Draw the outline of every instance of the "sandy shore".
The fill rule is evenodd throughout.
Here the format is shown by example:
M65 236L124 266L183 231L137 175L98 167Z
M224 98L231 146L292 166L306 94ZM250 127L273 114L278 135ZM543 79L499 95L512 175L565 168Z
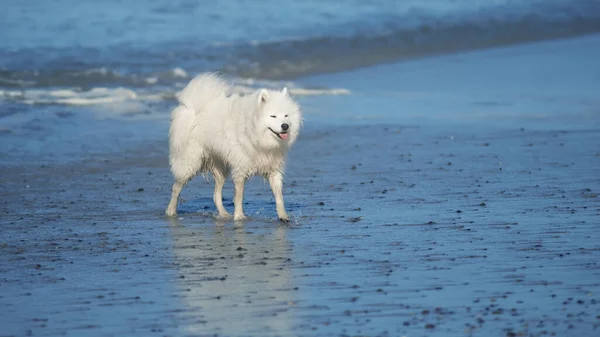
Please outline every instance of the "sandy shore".
M42 152L25 135L4 135L2 150L0 261L0 336L401 336L597 336L600 325L600 237L598 223L600 216L600 134L597 97L571 106L572 110L547 110L543 99L523 98L507 82L498 87L508 105L464 103L489 101L480 85L470 101L468 86L451 96L432 95L446 89L414 89L426 96L397 94L403 89L385 82L374 90L359 87L360 79L369 70L333 75L327 81L347 83L355 95L306 99L307 126L289 160L285 191L286 203L294 221L286 226L275 221L274 203L268 187L256 178L247 187L245 209L250 218L242 230L213 220L212 185L198 178L183 191L180 218L172 221L163 216L172 179L167 167L166 118L164 122L129 122L107 132L77 132L76 142L63 134L46 136L65 147L39 161L35 154ZM543 47L534 45L412 63L413 77L434 76L424 71L461 57L474 58L478 69L498 69L490 54L512 63L537 50L545 55ZM555 107L569 106L570 99L586 92L564 93L560 87L547 86L549 96L558 91ZM418 101L430 104L427 116L406 107ZM600 78L590 72L578 82L582 88ZM232 208L230 182L225 189L225 207ZM512 113L500 123L488 122L502 115L498 109ZM382 77L381 69L372 69L371 83ZM370 106L382 114L365 121ZM562 41L547 44L560 49ZM462 119L450 112L463 111ZM537 63L551 72L548 63ZM404 69L410 64L388 66ZM125 130L127 137L114 139Z

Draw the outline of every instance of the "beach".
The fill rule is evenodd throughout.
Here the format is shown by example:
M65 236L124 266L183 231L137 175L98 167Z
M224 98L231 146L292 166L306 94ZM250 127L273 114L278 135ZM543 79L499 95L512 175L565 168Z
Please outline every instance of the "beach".
M296 95L304 110L304 128L287 164L284 195L292 221L288 224L278 223L271 191L261 179L255 178L247 185L244 207L249 218L241 228L215 219L211 182L196 177L183 191L177 219L164 217L172 180L168 165L168 117L175 101L143 104L154 108L143 117L100 112L106 104L82 108L55 104L34 106L37 115L21 118L19 103L6 104L1 146L0 217L0 336L566 336L597 336L600 325L600 238L599 234L600 204L600 67L600 35L587 36L450 54L300 78L296 88L344 88L340 95ZM225 186L225 208L232 209L232 183Z

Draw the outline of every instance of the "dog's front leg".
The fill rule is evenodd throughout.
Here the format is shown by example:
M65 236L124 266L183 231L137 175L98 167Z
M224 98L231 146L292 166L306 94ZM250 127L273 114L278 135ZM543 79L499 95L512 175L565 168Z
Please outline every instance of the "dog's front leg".
M234 179L234 220L236 221L245 220L246 218L243 211L243 195L244 191L245 179Z
M276 201L276 209L278 216L279 220L285 222L289 222L289 217L285 209L282 191L282 182L283 178L281 172L277 172L269 175L269 182Z

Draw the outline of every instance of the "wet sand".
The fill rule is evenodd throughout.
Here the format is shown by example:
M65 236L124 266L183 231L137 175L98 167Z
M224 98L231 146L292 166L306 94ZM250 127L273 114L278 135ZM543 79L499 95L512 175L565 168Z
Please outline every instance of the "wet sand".
M246 209L251 218L241 229L212 219L211 184L198 178L184 191L179 220L169 220L162 215L171 181L166 162L166 147L159 143L94 160L49 165L23 164L4 167L2 183L1 288L0 302L5 335L147 335L154 331L160 335L350 335L462 336L521 335L594 336L600 323L598 252L600 248L597 223L600 212L598 181L600 131L459 130L442 127L364 125L308 128L290 157L285 200L294 220L288 225L275 222L274 204L268 188L258 178L252 181L246 193ZM226 191L226 207L231 207L231 183Z
M353 96L307 99L307 125L289 159L284 193L291 224L277 223L274 202L268 186L256 178L249 183L245 196L245 211L250 218L241 229L213 219L212 184L197 178L184 189L178 220L164 217L172 179L167 167L166 121L94 122L78 117L79 131L49 133L35 138L24 132L2 134L0 194L0 336L507 336L597 336L600 330L600 197L600 132L596 108L588 101L571 107L580 119L564 123L571 111L542 114L548 105L499 105L514 114L498 123L489 121L501 115L496 104L473 104L464 117L440 118L440 111L431 108L433 118L416 119L402 114L407 105L423 102L460 109L467 100L440 100L439 95L415 96L419 102L389 93L358 93ZM371 104L388 119L339 118ZM232 187L230 181L225 188L225 206L231 210ZM332 79L352 83L344 73ZM317 115L319 109L330 108L331 115ZM471 118L473 110L489 118ZM555 106L561 107L563 97L556 96Z

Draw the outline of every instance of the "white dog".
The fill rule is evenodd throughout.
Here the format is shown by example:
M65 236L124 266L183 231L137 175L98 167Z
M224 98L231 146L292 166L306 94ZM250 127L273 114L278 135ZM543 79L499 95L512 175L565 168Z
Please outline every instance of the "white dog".
M231 174L234 185L234 220L245 220L242 203L245 181L252 176L259 175L268 179L275 198L278 217L282 221L290 221L284 206L282 191L282 181L286 155L291 145L295 142L302 124L301 112L298 105L289 97L286 87L281 92L261 89L252 94L244 96L234 95L229 96L231 88L220 78L212 74L203 74L194 78L177 96L180 105L172 111L169 136L170 152L170 167L176 181L173 186L171 199L165 214L169 216L176 215L178 199L183 186L192 178L200 172L205 173L210 172L214 176L215 184L213 199L220 217L227 218L232 217L224 207L222 201L222 191L226 178Z

